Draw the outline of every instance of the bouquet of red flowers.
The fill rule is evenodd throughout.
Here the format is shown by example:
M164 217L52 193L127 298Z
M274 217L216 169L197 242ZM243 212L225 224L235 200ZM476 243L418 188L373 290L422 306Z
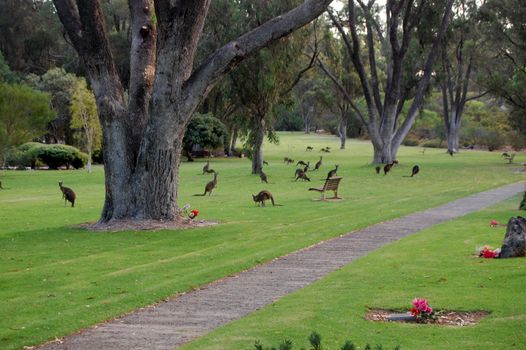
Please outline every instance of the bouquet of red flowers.
M494 258L498 258L500 254L500 249L498 248L493 250L491 247L486 245L479 249L479 253L478 256L484 258L489 259Z
M199 212L200 211L195 209L191 211L189 215L188 215L190 219L193 219L198 216Z
M425 323L434 321L435 317L433 310L428 304L427 299L414 298L412 302L413 306L410 311L412 316L414 317L417 322Z

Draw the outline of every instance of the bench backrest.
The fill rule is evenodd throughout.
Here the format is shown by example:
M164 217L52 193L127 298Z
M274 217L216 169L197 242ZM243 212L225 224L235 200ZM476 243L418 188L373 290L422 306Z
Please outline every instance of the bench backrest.
M340 180L341 182L342 177L330 177L332 178L327 178L323 188L325 190L337 190L339 185Z

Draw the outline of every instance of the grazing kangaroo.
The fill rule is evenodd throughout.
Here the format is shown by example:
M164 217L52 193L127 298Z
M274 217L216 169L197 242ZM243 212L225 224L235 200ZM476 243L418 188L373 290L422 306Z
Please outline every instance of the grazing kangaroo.
M214 169L206 169L205 172L208 173L216 173Z
M63 183L61 180L59 183L59 187L63 194L63 197L62 197L65 201L65 207L67 201L71 202L71 206L74 207L74 203L76 198L76 194L75 193L71 188L65 187L64 188Z
M393 163L387 164L384 166L384 175L388 175L386 174L391 171L391 169L395 164L395 162L391 162Z
M448 150L447 153L451 156L453 156L455 152L452 150Z
M305 166L308 164L301 160L297 162L296 166L300 165Z
M320 166L321 168L322 162L322 157L321 155L319 160L315 165L314 171L315 170L319 170Z
M262 190L256 195L252 195L255 205L265 207L265 201L267 200L271 200L273 206L275 206L274 198L270 192L266 190Z
M411 177L412 177L420 172L418 171L420 170L418 165L416 165L412 168L412 172Z
M287 161L287 165L292 164L294 164L294 159L290 159Z
M268 184L268 179L266 174L261 170L259 175L262 183L263 182L264 182Z
M507 153L505 152L501 154L501 157L508 158L511 156Z
M330 171L329 172L327 176L327 178L329 178L333 177L337 175L337 172L339 165L335 165L335 169L334 169Z
M267 161L263 160L262 162L263 164L268 166L269 164Z
M209 173L210 161L208 160L206 164L206 165L203 166L203 176L205 173Z
M307 146L306 149L306 151L312 151L313 149L313 147L311 146Z
M302 169L298 169L297 174L295 181L299 180L297 179L302 179L304 181L309 181L310 183L310 179Z
M206 184L204 193L201 195L195 195L198 196L205 196L207 192L210 197L211 194L213 189L216 188L217 184L217 178L218 174L216 171L214 174L214 179Z
M376 168L375 169L377 174L380 174L381 168L380 166L376 166Z
M287 164L288 164L289 158L288 157L284 157L284 158L283 162Z

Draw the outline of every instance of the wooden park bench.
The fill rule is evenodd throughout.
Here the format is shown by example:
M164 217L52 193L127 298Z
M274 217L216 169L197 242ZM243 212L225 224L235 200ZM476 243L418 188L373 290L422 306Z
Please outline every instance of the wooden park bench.
M319 188L309 188L309 191L314 191L321 192L321 200L323 201L327 199L343 199L339 197L338 196L338 190L339 184L342 178L343 177L334 176L336 177L331 177L326 179L324 184L323 187ZM334 193L334 197L326 198L325 196L325 192L328 191L333 191Z

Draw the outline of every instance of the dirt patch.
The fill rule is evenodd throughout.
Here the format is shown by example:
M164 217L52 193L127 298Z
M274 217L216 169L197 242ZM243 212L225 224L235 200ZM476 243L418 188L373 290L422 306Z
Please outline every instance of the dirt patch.
M453 326L457 326L458 327L474 325L489 314L489 312L480 310L480 311L467 312L461 311L440 310L435 312L436 320L430 324ZM414 320L410 320L392 321L387 318L393 314L400 314L400 311L380 309L369 309L365 317L366 320L378 322L393 322L416 323Z
M179 229L185 229L211 226L219 223L215 221L193 220L186 218L177 218L179 219L169 221L157 220L114 220L108 223L85 223L73 226L86 229L90 231L99 232L137 231L144 230L152 230Z

